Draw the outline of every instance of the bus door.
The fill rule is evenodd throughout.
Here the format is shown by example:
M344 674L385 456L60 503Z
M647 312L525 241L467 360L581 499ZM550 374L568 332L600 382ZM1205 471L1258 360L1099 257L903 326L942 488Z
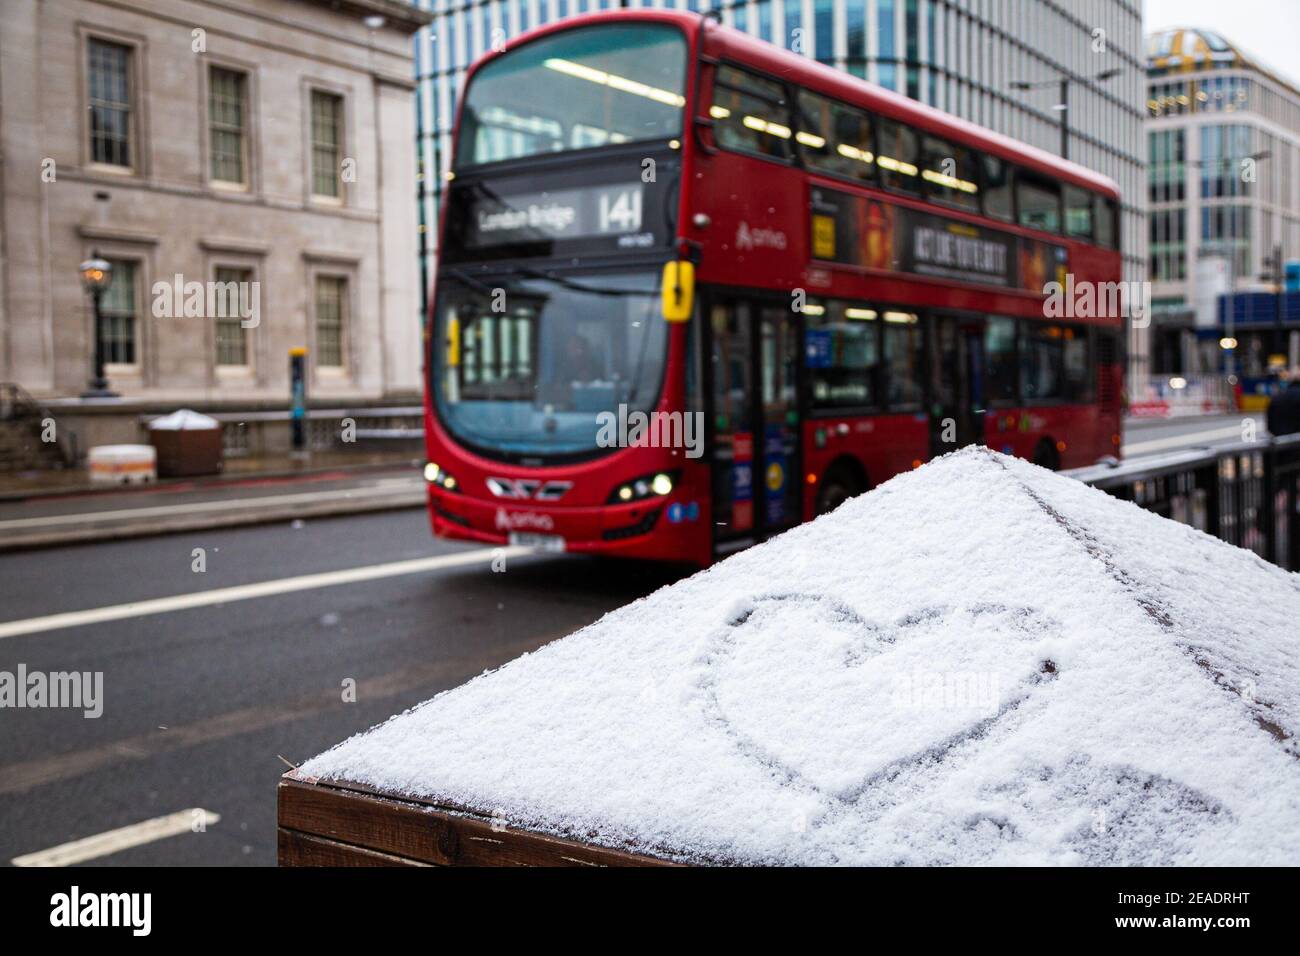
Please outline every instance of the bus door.
M932 457L984 441L985 391L984 317L940 315L932 318L930 326L928 366Z
M748 544L801 522L799 475L799 422L797 394L798 340L797 316L780 306L730 299L713 299L705 304L709 338L707 370L712 432L713 509L714 539L722 552Z

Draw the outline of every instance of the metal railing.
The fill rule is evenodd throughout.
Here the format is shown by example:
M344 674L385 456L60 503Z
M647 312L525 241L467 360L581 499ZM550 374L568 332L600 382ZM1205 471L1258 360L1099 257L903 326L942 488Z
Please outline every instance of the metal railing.
M1210 447L1201 447L1109 465L1096 465L1063 473L1161 515L1195 527L1291 571L1300 570L1300 434Z

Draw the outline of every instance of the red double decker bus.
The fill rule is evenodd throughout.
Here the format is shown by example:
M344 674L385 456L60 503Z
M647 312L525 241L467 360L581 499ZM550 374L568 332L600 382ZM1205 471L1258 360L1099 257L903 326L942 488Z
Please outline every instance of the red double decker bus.
M937 454L976 442L1056 468L1081 466L1118 453L1122 364L1118 310L1094 319L1052 309L1044 290L1051 281L1069 289L1119 283L1118 189L1105 177L695 15L649 9L576 17L532 31L473 66L461 99L429 325L426 474L434 533L464 540L704 563L799 523Z

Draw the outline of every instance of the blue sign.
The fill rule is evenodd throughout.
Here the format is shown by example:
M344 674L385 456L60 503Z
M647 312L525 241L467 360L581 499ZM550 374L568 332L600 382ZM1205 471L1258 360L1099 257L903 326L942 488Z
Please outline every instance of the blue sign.
M807 368L827 368L832 366L833 358L833 336L831 330L819 329L807 329L805 333L805 360Z
M752 464L748 462L734 463L732 469L732 501L746 501L752 497Z

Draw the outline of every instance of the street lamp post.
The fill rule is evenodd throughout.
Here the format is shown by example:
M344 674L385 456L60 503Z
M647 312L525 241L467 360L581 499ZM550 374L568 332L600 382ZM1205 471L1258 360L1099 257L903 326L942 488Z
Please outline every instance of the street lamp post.
M91 296L93 307L94 368L88 389L80 395L84 398L110 398L118 396L109 389L105 374L104 338L102 332L101 297L110 284L112 275L112 265L95 253L91 258L80 264L79 273L83 287Z
M1060 113L1060 128L1061 140L1060 151L1062 158L1068 159L1069 149L1069 90L1071 82L1089 78L1085 77L1074 78L1062 75L1058 80L1028 81L1014 81L1010 83L1011 88L1019 90L1029 90L1057 85L1059 90L1059 102L1053 108ZM1109 80L1123 73L1122 69L1112 68L1101 72L1090 78L1095 81Z

